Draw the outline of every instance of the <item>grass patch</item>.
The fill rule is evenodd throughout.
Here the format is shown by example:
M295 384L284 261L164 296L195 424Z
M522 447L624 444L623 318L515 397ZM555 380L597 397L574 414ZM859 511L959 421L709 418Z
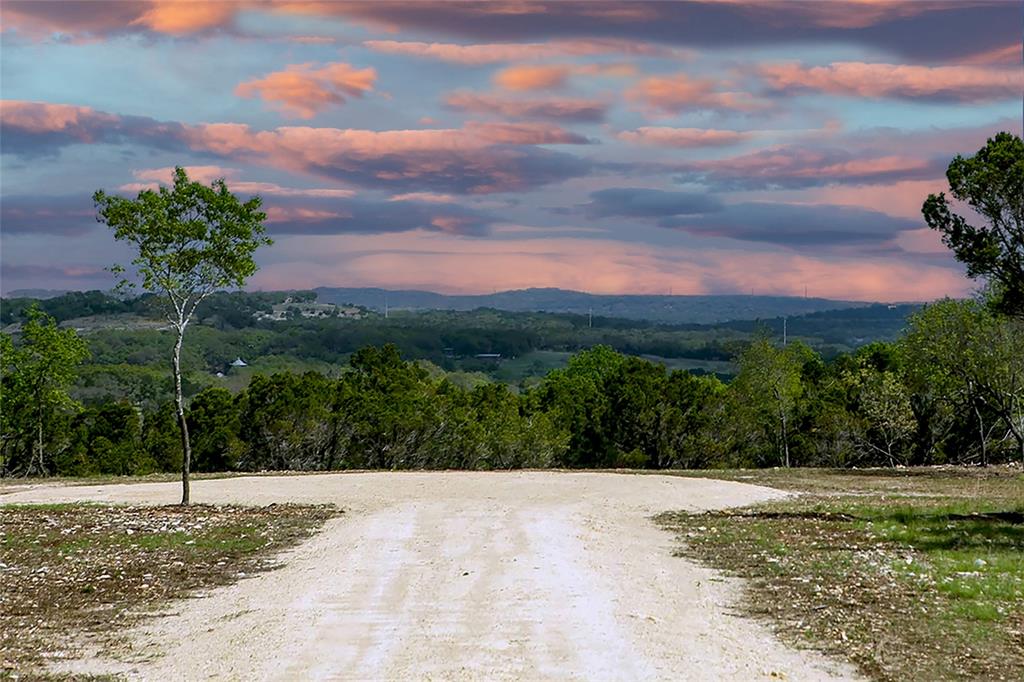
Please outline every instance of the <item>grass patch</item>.
M932 680L963 679L1019 680L1024 666L1024 476L1010 468L979 469L931 468L891 471L846 472L821 470L704 472L699 474L805 491L800 497L737 510L699 514L673 513L660 515L659 522L676 531L684 542L680 553L747 579L744 607L749 614L769 620L784 640L796 645L808 645L851 660L866 676L881 680L926 679Z
M231 506L149 507L84 504L0 505L0 678L48 679L45 672L48 662L75 657L84 647L116 648L120 631L168 601L274 567L276 553L310 536L337 510L324 506L272 505L264 508Z

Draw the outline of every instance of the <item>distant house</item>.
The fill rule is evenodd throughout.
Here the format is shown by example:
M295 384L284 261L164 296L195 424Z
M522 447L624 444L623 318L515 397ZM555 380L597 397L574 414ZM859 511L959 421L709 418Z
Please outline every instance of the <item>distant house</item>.
M501 353L481 353L474 356L476 359L487 360L491 360L496 361L501 359Z
M233 367L246 367L247 363L239 357L231 363L232 368Z

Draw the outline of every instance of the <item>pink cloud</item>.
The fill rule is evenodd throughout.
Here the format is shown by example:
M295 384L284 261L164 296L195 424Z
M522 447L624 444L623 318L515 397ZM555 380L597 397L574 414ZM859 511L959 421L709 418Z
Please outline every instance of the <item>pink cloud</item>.
M544 144L588 144L589 140L585 137L549 123L532 122L526 123L488 123L468 122L464 129L469 133L495 144L533 145Z
M576 40L560 40L543 43L492 43L467 45L448 43L383 40L364 41L363 46L375 51L473 66L504 62L513 62L552 59L570 56L583 56L615 54L686 59L692 54L686 50L639 42L614 39L580 39Z
M444 104L450 108L467 111L478 114L494 115L512 118L541 118L558 120L597 121L604 119L608 104L599 100L578 98L513 99L500 95L462 91L447 95Z
M950 0L917 0L910 2L903 0L848 0L824 2L814 2L794 3L789 0L768 0L758 7L768 14L782 10L804 15L805 19L813 24L826 28L858 29L868 27L884 21L910 17L940 8L954 6ZM751 4L749 0L712 0L720 2Z
M944 178L937 177L933 179L900 181L887 183L852 186L836 185L793 192L775 190L769 193L743 193L742 200L765 200L769 198L779 201L798 203L819 203L860 207L883 211L893 216L920 219L922 206L928 194L940 191L947 185Z
M725 146L736 144L752 137L752 133L739 131L691 128L655 127L641 127L632 131L623 131L617 134L619 139L636 144L655 146L685 148L691 148Z
M934 161L909 154L887 154L869 153L857 156L841 150L790 146L777 146L738 156L689 162L679 168L687 179L732 189L799 188L835 183L868 184L891 180L917 179L934 176L937 169Z
M1022 58L1022 46L1019 42L1015 42L1003 47L981 52L962 60L962 64L973 65L977 65L1020 66Z
M753 292L774 295L802 295L806 284L810 295L858 300L922 300L967 293L970 285L957 270L942 266L895 259L822 259L790 253L733 251L662 246L577 237L529 238L493 241L417 231L405 233L399 245L392 236L354 235L278 240L275 249L280 260L262 267L255 284L265 288L329 285L423 288L454 293L469 293L530 287L556 287L603 293L664 293L670 289L681 294Z
M232 168L228 168L212 165L204 166L184 166L190 180L208 184L218 179L224 178L230 190L239 193L291 197L350 198L356 195L355 191L349 189L333 188L293 188L281 186L273 183L238 180L239 170ZM171 167L135 170L132 175L141 182L122 184L119 189L125 192L137 192L148 189L155 189L161 185L169 185L173 180L175 168Z
M411 192L394 195L388 201L411 201L429 203L452 203L456 200L452 195L427 192Z
M558 143L583 143L585 139L554 127L472 124L463 129L396 130L385 131L302 127L283 127L267 131L254 131L242 124L207 124L187 127L183 137L191 148L287 169L373 186L416 187L416 191L455 191L461 193L483 193L518 190L585 174L588 164L576 158L545 151L527 151L531 145Z
M839 62L824 66L809 67L794 62L760 66L757 71L769 88L779 91L806 90L825 92L830 94L877 98L890 97L949 99L969 101L988 99L1019 98L1024 85L1024 76L1020 69L995 69L972 66L927 66L855 62Z
M288 65L284 70L271 73L259 79L255 79L238 85L235 91L241 97L258 97L275 105L287 115L309 119L329 106L342 104L350 97L360 97L367 92L372 91L377 77L376 71L372 68L358 69L346 63L332 63L316 69L311 63Z
M190 180L208 184L220 178L233 178L238 174L238 170L214 165L184 166ZM173 180L175 167L161 167L157 168L135 170L131 173L137 180L159 184L170 184Z
M267 223L292 222L318 222L331 219L348 218L352 217L351 212L340 210L329 211L300 207L293 207L271 206L266 209Z
M765 108L766 104L748 93L742 92L717 92L715 80L694 78L684 73L671 75L647 77L626 91L626 97L652 111L664 114L675 114L688 110L730 110L747 112Z
M89 107L14 100L3 100L0 104L0 119L4 124L29 133L62 133L83 142L92 142L98 139L97 133L99 129L119 124L121 118L115 115L96 111Z
M394 130L382 131L294 126L257 131L242 123L216 123L189 125L161 122L141 117L119 117L86 109L39 103L5 102L0 121L6 151L26 158L51 152L72 144L95 141L135 143L154 148L197 151L314 175L361 186L386 187L393 191L427 191L465 194L524 190L589 174L593 164L586 159L535 146L550 144L586 144L588 139L548 124L472 123L461 129Z

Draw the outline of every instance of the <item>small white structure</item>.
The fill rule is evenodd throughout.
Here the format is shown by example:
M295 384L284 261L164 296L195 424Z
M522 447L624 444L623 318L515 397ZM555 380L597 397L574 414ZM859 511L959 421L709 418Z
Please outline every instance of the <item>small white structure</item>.
M231 363L232 368L233 367L246 367L247 363L239 357L236 360Z

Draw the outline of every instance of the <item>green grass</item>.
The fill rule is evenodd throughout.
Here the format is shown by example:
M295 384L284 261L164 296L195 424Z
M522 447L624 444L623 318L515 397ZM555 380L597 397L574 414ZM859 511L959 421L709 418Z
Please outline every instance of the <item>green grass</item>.
M855 472L817 470L702 472L698 474L768 484L806 493L798 497L735 511L700 514L675 513L661 516L660 521L680 534L685 555L748 579L744 605L747 612L771 622L787 642L819 648L852 661L865 674L878 680L1020 679L1024 664L1024 476L1012 469L968 470L950 468Z
M120 645L119 633L149 610L198 590L238 580L239 576L273 568L275 554L309 536L337 511L328 507L273 505L264 508L196 505L191 507L141 507L86 504L0 505L0 564L4 565L0 591L0 679L70 679L46 673L47 662L85 644L116 650Z

